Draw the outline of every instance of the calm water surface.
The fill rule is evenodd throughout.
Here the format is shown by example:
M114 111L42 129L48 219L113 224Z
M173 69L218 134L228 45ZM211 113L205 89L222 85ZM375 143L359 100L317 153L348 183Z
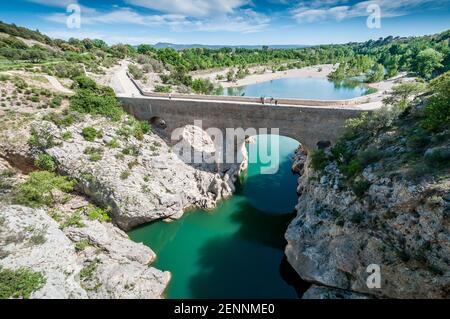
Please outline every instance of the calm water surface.
M250 164L247 176L238 188L238 192L231 198L223 202L212 212L197 210L189 212L180 220L171 223L159 222L147 225L130 232L130 237L137 242L143 242L154 250L158 256L155 267L172 272L172 279L166 295L170 298L297 298L297 292L287 281L292 271L283 261L285 244L284 234L288 224L293 218L293 213L297 200L296 188L297 177L291 173L292 156L299 143L291 139L280 137L280 154L272 154L271 159L280 161L280 168L277 174L271 175L260 174L262 168L269 168L260 163ZM247 147L255 148L266 138L277 137L259 136L256 143Z
M372 92L372 91L362 84L356 81L336 82L332 82L325 78L283 78L241 87L224 89L223 95L232 96L264 97L283 98L308 99L335 100L344 100L362 96Z

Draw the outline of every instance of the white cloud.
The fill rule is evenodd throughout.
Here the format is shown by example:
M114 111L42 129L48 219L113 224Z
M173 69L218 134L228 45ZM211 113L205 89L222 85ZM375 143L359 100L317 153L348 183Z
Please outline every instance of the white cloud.
M262 31L269 23L270 19L266 16L249 9L236 10L234 13L210 18L193 18L178 14L145 15L137 12L129 8L124 8L116 7L113 11L105 12L101 12L95 11L84 14L82 10L81 21L81 25L106 24L132 24L145 26L168 27L176 31L223 31L248 33ZM65 24L67 20L67 15L63 13L57 13L44 17L49 21Z
M223 14L232 14L235 10L251 3L251 0L125 0L126 3L136 6L144 7L166 13L179 14L191 17L205 17Z
M339 21L345 19L357 17L368 16L367 7L371 4L378 4L381 9L381 13L383 18L407 15L411 10L420 6L432 3L448 3L450 0L377 0L360 2L353 5L344 5L349 2L346 0L326 0L324 1L314 0L312 1L301 1L292 11L293 16L299 23L308 22L306 23L328 20L335 20Z

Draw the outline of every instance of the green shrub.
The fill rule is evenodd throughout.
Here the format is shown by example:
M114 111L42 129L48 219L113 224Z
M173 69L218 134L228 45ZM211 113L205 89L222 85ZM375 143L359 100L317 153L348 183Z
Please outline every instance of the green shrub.
M75 112L69 112L68 110L64 110L62 113L58 113L54 112L47 114L42 118L47 121L52 122L59 127L67 127L73 125L73 124L81 121L82 117L81 115Z
M423 122L423 126L429 131L434 132L438 132L450 125L450 70L439 77L430 82L429 88L432 95L427 102L425 108L425 118Z
M71 216L67 218L61 226L61 229L64 229L68 227L82 228L86 226L85 225L82 220L81 214L78 212L76 212L71 215Z
M100 208L95 207L90 209L87 214L88 214L88 218L91 220L97 220L101 222L107 222L111 221L108 211L105 210Z
M120 179L124 180L128 179L131 174L131 172L127 170L125 171L123 171L120 176Z
M329 163L329 158L328 158L323 150L320 150L313 152L311 158L311 164L312 168L316 171L323 171L325 168Z
M97 115L102 115L107 117L115 121L120 120L124 112L121 108L119 103L115 96L114 92L109 88L101 88L96 90L86 89L79 89L73 97L72 95L70 106L72 110L82 113Z
M74 84L75 88L84 89L88 89L95 90L97 89L97 85L95 81L88 77L84 75L81 75L74 78Z
M94 162L96 162L102 160L103 156L103 152L104 152L102 148L87 147L84 152L84 154L89 155L89 159Z
M82 129L82 135L86 141L92 142L95 141L96 138L101 138L103 135L101 132L92 127L87 127Z
M366 166L376 162L380 160L382 157L382 153L375 147L370 147L358 153L358 159L362 166Z
M62 97L58 96L56 96L52 99L50 107L53 108L57 108L61 106L62 104L62 99L63 101Z
M358 159L354 159L347 165L342 165L340 168L342 173L349 179L353 177L362 172L363 168L363 167Z
M75 244L75 250L78 252L85 250L86 248L90 246L90 244L88 240L84 239L80 241Z
M26 181L18 185L15 190L14 201L19 204L31 207L51 206L55 203L54 192L57 190L67 193L72 191L75 185L75 181L67 179L66 177L59 176L51 172L45 171L32 172Z
M143 78L144 74L142 70L138 67L135 65L131 64L128 66L128 70L130 74L131 74L134 79L138 79L138 80Z
M120 146L120 145L117 139L112 139L111 141L107 143L107 146L110 148L119 148Z
M65 132L61 134L61 138L66 141L72 138L73 137L71 132L70 131L66 131L68 132Z
M40 154L36 159L34 163L35 166L40 169L43 170L51 172L54 172L56 169L56 163L53 157L47 154Z
M32 127L30 139L28 140L28 144L41 150L45 150L53 147L57 145L49 127L43 127L38 130Z
M172 87L169 85L156 85L154 89L154 92L157 93L170 93L172 91Z
M2 82L10 80L10 76L6 74L0 74L0 82Z
M365 180L358 180L360 181L355 181L352 186L352 189L356 196L360 198L364 196L367 191L370 187L371 186L370 182L369 182Z
M427 151L425 154L425 159L428 165L432 167L435 167L450 166L450 147L437 147Z
M21 298L28 299L32 293L38 290L43 287L46 282L46 280L42 273L36 272L26 268L21 268L14 270L0 268L0 299Z

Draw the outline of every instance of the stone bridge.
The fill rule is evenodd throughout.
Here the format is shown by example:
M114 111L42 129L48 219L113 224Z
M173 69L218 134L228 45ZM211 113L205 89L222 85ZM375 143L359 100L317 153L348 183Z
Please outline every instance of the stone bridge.
M378 103L370 102L370 98L365 97L359 106L358 100L340 101L285 101L277 106L254 101L250 98L218 97L210 97L174 96L170 97L154 94L151 96L141 96L135 97L125 96L119 97L125 110L140 120L147 120L154 124L163 123L166 133L170 136L171 132L178 128L188 125L194 125L194 121L202 120L202 129L219 128L224 132L228 128L241 128L245 130L249 128L262 129L279 129L279 134L292 138L302 143L307 150L314 150L319 141L329 141L333 143L343 134L345 120L358 116L361 112L379 107Z

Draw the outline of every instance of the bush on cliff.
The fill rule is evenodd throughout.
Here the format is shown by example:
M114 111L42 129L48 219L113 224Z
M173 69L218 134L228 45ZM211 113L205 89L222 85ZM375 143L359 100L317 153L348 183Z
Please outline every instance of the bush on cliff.
M0 266L0 299L21 298L28 299L33 292L40 289L45 284L46 280L44 276L41 273L32 271L32 270L25 268L21 268L14 270L6 269L2 269Z
M14 201L18 204L30 207L52 206L56 201L56 193L58 192L67 193L72 191L75 185L75 181L67 179L66 177L59 176L51 172L45 171L38 171L30 174L27 180L16 187L14 194Z
M124 113L112 89L108 87L98 86L94 81L84 76L75 78L78 88L75 95L71 98L71 102L70 106L72 110L82 113L105 116L115 121L119 121Z
M423 122L424 127L428 130L432 132L438 132L446 127L450 125L450 71L431 81L429 87L430 91L433 95L429 99L426 104L425 111L425 118Z

